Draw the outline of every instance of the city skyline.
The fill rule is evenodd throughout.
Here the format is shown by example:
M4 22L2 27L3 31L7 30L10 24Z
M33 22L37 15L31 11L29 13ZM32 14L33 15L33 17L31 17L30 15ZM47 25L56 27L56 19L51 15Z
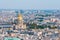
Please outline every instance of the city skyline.
M60 40L60 0L0 0L0 15L1 13L0 18L0 40Z

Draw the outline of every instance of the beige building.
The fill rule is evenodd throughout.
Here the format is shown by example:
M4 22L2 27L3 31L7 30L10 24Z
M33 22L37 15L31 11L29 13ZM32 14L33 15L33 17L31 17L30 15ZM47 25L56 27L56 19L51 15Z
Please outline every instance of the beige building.
M19 13L17 18L18 22L16 26L16 29L26 29L26 24L23 23L23 16L20 14Z

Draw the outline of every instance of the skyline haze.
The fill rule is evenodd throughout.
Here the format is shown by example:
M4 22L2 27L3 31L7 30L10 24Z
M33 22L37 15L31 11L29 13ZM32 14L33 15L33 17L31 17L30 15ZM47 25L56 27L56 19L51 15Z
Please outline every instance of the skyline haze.
M60 0L0 0L0 9L60 9L60 5L58 4L60 4Z

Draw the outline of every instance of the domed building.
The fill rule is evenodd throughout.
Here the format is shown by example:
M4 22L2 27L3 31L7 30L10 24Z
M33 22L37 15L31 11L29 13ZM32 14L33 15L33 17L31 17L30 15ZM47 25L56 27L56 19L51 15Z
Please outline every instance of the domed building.
M19 21L23 20L23 18L21 14L18 14L18 19Z
M23 16L19 13L18 12L17 19L16 29L26 29L26 24L23 23Z

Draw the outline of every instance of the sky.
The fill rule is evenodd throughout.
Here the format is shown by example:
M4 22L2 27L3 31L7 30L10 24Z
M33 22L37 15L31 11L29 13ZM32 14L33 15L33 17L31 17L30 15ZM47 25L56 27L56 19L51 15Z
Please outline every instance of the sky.
M0 9L60 9L60 0L0 0Z

